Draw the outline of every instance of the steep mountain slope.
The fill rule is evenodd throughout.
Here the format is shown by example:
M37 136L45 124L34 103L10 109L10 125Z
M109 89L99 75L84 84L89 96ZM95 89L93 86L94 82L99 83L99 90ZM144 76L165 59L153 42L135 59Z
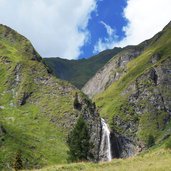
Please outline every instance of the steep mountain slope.
M171 134L171 121L170 123L171 115L171 47L171 21L165 28L151 39L144 42L137 46L131 46L127 47L108 62L83 88L83 92L93 98L100 110L103 117L108 118L112 131L113 131L111 139L113 143L112 147L118 157L126 157L137 153L149 146L149 140L152 139L157 144L164 139L168 138Z
M65 163L67 160L67 150L66 139L68 132L72 129L80 115L84 117L89 129L91 137L90 140L93 145L91 152L91 156L94 160L98 160L98 149L100 141L101 124L99 116L94 105L78 90L73 86L66 82L60 80L48 73L48 68L42 63L42 59L34 49L28 40L13 30L0 24L0 170L3 168L10 171L17 156L21 158L24 168L38 168L47 165L59 163ZM76 91L78 95L80 105L79 110L75 109L73 105Z
M99 54L88 59L73 60L69 60L58 58L44 58L43 60L52 70L54 74L55 75L61 79L66 80L70 82L74 85L79 88L82 88L87 81L102 67L115 55L122 50L120 49L122 48L115 48L111 50L106 50L100 53Z

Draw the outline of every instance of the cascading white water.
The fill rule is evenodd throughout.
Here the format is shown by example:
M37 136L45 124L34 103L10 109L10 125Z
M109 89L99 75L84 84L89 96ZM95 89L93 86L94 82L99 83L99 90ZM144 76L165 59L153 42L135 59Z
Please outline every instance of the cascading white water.
M100 160L103 161L111 161L112 159L111 149L110 136L110 132L108 127L104 119L102 118L101 117L102 131L102 135L100 149Z

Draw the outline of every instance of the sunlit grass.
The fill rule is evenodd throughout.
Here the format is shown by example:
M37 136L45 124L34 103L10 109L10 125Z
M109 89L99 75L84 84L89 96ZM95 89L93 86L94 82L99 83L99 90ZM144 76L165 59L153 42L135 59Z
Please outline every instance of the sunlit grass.
M62 165L53 166L41 169L39 170L42 171L76 171L80 170L87 171L170 171L171 169L171 151L169 150L164 149L160 149L158 150L150 151L142 155L126 159L113 159L112 162L108 162L96 164L92 163L78 163ZM36 171L40 171L38 170L33 170Z

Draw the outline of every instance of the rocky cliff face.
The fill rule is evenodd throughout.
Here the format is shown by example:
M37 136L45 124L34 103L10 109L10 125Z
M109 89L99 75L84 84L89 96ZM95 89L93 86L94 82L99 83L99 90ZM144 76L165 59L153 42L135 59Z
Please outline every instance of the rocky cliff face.
M69 83L60 80L51 75L48 68L43 64L41 58L34 49L30 42L25 38L6 26L1 25L0 28L0 84L0 112L1 116L0 121L0 169L4 168L5 169L10 170L15 160L15 157L20 149L22 161L24 168L38 168L44 165L50 164L65 163L67 160L67 150L66 139L69 132L74 126L80 115L83 115L88 126L91 136L91 142L93 146L91 153L92 155L90 159L94 161L98 161L98 149L100 141L100 136L101 128L100 117L96 110L94 105L77 89ZM76 92L79 94L81 107L79 110L74 108L74 96Z
M128 46L124 48L123 49L121 52L116 55L102 68L96 73L94 77L93 77L86 83L82 89L82 91L86 94L91 98L97 94L102 92L108 88L112 83L120 79L127 71L127 65L130 61L139 56L147 49L152 42L156 40L160 37L161 33L159 33L156 35L151 39L147 40L136 46Z
M153 68L149 71L138 78L137 78L135 82L130 85L123 93L124 96L128 96L127 105L120 108L126 115L132 115L133 117L132 119L125 121L122 116L116 115L113 118L113 125L115 128L114 130L118 128L122 129L122 135L124 134L125 137L119 136L114 132L114 141L117 141L118 152L117 153L118 156L123 157L131 156L140 152L146 147L149 135L152 135L161 142L161 141L170 136L170 128L169 126L171 118L171 73L170 75L171 68L171 58L169 58L160 65Z
M87 83L83 89L84 93L93 98L99 108L102 115L105 118L110 122L112 133L111 137L113 157L127 157L136 154L145 149L149 146L148 141L149 137L153 137L156 144L170 136L171 102L171 49L170 51L171 43L171 28L170 22L162 31L149 40L144 42L137 46L127 47L115 57L107 64Z
M141 54L141 49L136 48L138 47L131 46L129 47L127 47L121 52L112 59L101 69L97 72L93 78L88 81L82 89L82 91L90 97L92 98L94 96L99 93L104 91L105 89L115 81L119 79L126 70L125 66L129 61L138 56Z

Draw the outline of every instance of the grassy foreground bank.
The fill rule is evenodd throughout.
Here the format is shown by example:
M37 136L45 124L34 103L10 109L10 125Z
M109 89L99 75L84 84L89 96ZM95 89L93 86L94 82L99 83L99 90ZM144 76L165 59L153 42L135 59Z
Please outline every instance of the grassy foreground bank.
M165 149L157 149L150 152L150 151L144 154L142 154L138 156L126 159L115 159L111 162L99 163L100 164L88 163L78 163L62 165L53 166L45 168L38 170L33 170L36 171L77 171L81 170L86 171L171 171L171 150Z

